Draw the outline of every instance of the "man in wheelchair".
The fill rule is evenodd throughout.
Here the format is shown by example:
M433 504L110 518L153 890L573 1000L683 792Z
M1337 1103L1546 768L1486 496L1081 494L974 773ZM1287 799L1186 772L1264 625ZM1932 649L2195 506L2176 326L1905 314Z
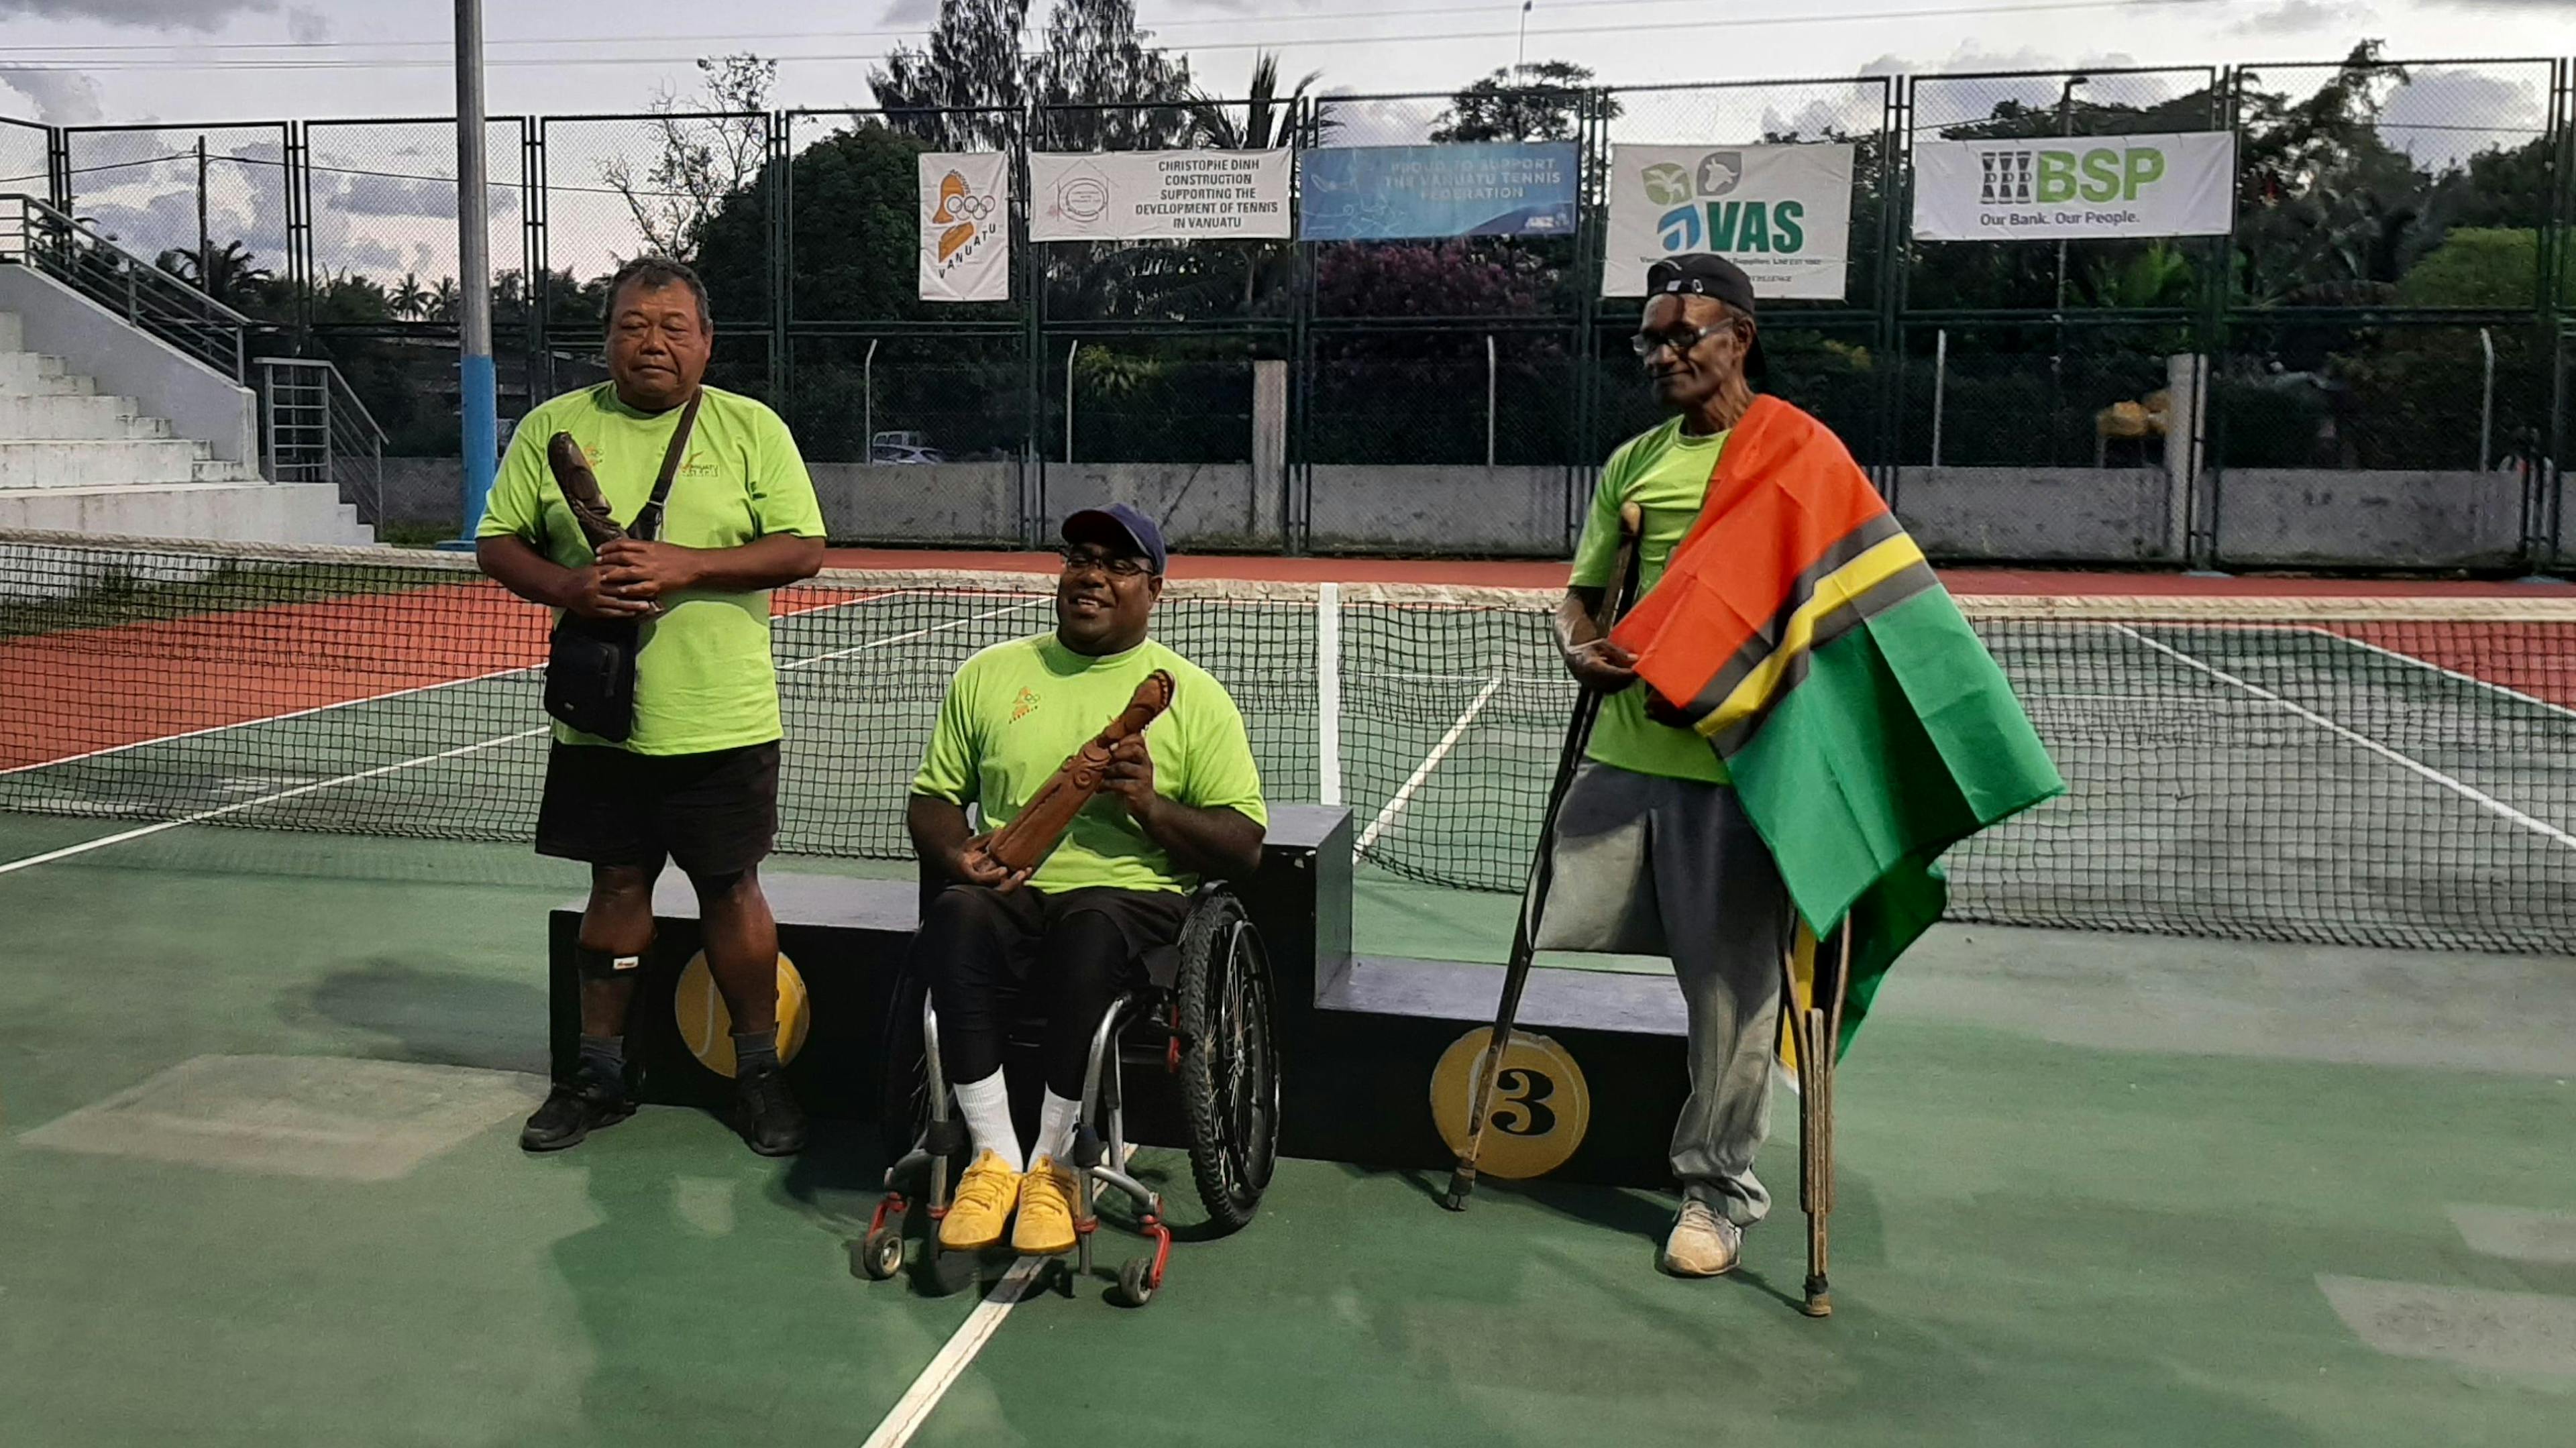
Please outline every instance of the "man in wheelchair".
M943 1248L972 1251L1003 1239L1021 1254L1061 1254L1075 1246L1073 1171L1067 1166L1093 1037L1119 993L1141 982L1144 956L1176 941L1200 876L1243 878L1259 868L1268 812L1238 706L1214 677L1147 635L1151 613L1162 593L1166 553L1158 525L1125 504L1075 513L1065 521L1055 630L985 649L966 661L949 685L909 801L908 824L919 858L951 882L927 905L910 963L937 1011L939 1057L974 1152L938 1232ZM1098 734L1156 669L1175 681L1166 714L1116 745L1100 789L1035 869L1010 870L992 857L987 843L1074 752ZM1005 1031L1024 992L1044 1006L1044 1094L1036 1140L1022 1151L1001 1073ZM984 834L971 829L967 806L980 810Z

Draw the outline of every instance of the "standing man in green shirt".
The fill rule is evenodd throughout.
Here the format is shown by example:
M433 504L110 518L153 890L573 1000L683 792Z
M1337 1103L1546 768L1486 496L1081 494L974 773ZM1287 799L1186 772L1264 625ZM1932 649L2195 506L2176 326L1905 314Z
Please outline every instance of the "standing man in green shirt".
M1683 1276L1722 1275L1738 1262L1742 1230L1767 1214L1770 1198L1751 1168L1767 1131L1782 955L1790 944L1793 916L1772 855L1743 812L1715 749L1635 677L1630 658L1593 625L1611 578L1624 503L1641 505L1640 586L1650 590L1696 521L1729 433L1754 399L1746 376L1761 361L1751 283L1732 261L1697 253L1656 263L1635 347L1659 401L1674 417L1617 449L1603 471L1555 624L1567 667L1583 686L1609 695L1558 815L1552 882L1537 942L1541 948L1667 955L1686 1002L1691 1092L1676 1126L1670 1156L1684 1199L1660 1258L1664 1270Z
M991 647L968 659L949 685L913 789L907 822L920 859L953 882L931 902L914 942L910 968L929 982L939 1021L939 1052L975 1150L940 1232L943 1246L969 1251L999 1241L1017 1209L1012 1248L1028 1255L1071 1250L1075 1180L1062 1162L1074 1134L1091 1038L1115 997L1140 976L1144 954L1175 941L1200 876L1246 877L1260 866L1267 814L1245 726L1234 700L1210 674L1147 635L1150 615L1162 591L1166 552L1157 524L1120 503L1067 518L1054 631ZM1145 731L1116 745L1103 787L1035 871L1009 872L985 853L986 843L1072 755L1127 706L1138 685L1159 668L1175 680L1170 708ZM1045 1089L1037 1139L1024 1157L1010 1113L1001 1060L1006 1001L1026 991L1046 1002ZM974 833L965 810L977 806L984 833Z
M649 256L625 264L612 279L607 307L609 382L544 402L519 423L477 532L482 569L522 598L589 618L643 620L631 737L618 744L556 724L537 827L539 853L589 862L593 880L575 955L582 981L579 1065L527 1122L520 1143L531 1152L566 1148L632 1113L623 1046L639 960L653 938L652 888L666 861L678 863L698 893L708 966L731 1014L737 1065L736 1124L754 1151L777 1156L802 1150L806 1122L784 1083L776 1047L777 931L755 869L774 843L781 720L770 645L770 589L816 574L824 558L824 525L810 478L785 423L758 401L702 385L713 338L705 286L687 266ZM615 517L628 522L643 508L690 397L701 399L685 457L674 476L658 541L613 540L594 554L547 466L547 440L563 431L580 443Z

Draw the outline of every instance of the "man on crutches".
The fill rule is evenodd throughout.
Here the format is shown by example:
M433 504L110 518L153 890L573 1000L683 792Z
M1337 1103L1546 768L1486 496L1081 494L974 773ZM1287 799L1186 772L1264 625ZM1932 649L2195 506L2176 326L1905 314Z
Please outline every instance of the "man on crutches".
M1659 1260L1678 1276L1719 1276L1738 1263L1743 1231L1770 1207L1752 1165L1767 1132L1774 1059L1794 1059L1805 1105L1802 1202L1811 1217L1808 1310L1826 1311L1822 1218L1830 1206L1830 1068L1892 958L1939 917L1944 888L1934 861L1949 844L2064 788L1999 669L1841 443L1816 419L1749 386L1762 361L1750 279L1725 258L1690 254L1655 264L1636 350L1671 421L1621 447L1605 469L1557 620L1568 671L1602 701L1586 747L1546 824L1495 1038L1498 1058L1535 948L1668 955L1686 1002L1691 1090L1672 1137L1671 1162L1684 1198ZM1622 513L1636 509L1641 601L1603 630ZM1479 1109L1449 1197L1455 1207L1473 1184ZM1783 1037L1783 986L1800 998Z

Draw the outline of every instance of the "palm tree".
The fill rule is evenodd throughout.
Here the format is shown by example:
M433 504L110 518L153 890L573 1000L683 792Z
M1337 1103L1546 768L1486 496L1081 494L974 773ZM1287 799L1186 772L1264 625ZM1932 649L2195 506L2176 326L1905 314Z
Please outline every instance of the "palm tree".
M424 318L431 303L431 294L423 288L415 272L406 271L389 299L389 308L395 317L405 320L419 320Z
M1289 125L1310 90L1321 78L1321 72L1311 72L1299 79L1285 98L1278 97L1279 58L1274 52L1257 53L1240 124L1228 106L1201 94L1189 104L1194 138L1202 146L1231 150L1262 150L1290 143ZM1302 138L1313 146L1338 122L1318 116L1307 120Z
M457 320L461 303L461 293L455 278L442 277L430 294L427 312L429 319L444 322L452 322Z
M206 259L201 273L200 259L194 251L179 249L164 250L156 259L156 264L163 270L196 286L208 296L219 302L233 303L243 289L253 283L269 279L272 275L267 269L254 264L254 255L236 238Z

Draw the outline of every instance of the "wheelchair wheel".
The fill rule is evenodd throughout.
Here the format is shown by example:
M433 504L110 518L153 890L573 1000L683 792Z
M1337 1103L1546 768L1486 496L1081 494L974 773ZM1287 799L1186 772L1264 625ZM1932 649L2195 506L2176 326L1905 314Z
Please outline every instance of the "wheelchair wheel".
M1272 1175L1277 1143L1280 1089L1272 1006L1272 980L1259 935L1232 896L1216 895L1190 916L1184 932L1177 992L1178 1026L1183 1042L1179 1080L1190 1129L1190 1158L1196 1187L1215 1227L1230 1232L1250 1222Z
M892 1163L925 1139L930 1119L929 1087L922 1014L928 983L905 972L894 992L885 1024L884 1047L880 1053L877 1121L886 1162ZM962 1169L964 1162L951 1162L951 1173Z

